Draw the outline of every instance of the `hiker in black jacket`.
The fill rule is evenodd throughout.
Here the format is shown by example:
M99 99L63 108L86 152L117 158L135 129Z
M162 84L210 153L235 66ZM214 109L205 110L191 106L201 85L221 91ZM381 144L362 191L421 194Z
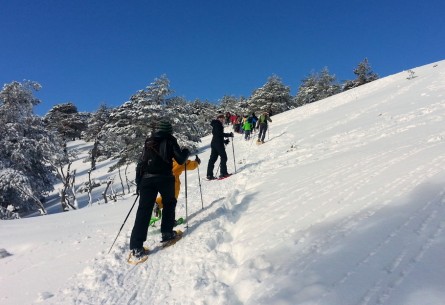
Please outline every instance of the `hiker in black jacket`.
M232 137L234 136L232 132L228 133L224 133L224 128L223 124L225 119L223 114L219 114L217 118L211 121L212 130L211 151L210 157L208 162L207 173L207 179L212 180L217 178L213 175L214 165L219 155L220 159L220 178L223 178L229 176L227 169L227 156L224 145L229 143L229 140L224 140L225 137Z
M131 234L130 243L131 254L138 259L146 253L142 245L146 240L149 223L158 192L163 197L163 210L161 226L162 240L167 241L176 238L176 233L173 229L175 222L175 210L177 202L175 196L175 179L172 172L173 158L179 164L183 164L187 159L190 153L188 149L181 149L178 144L176 139L172 134L172 125L166 121L161 121L158 125L158 130L150 137L145 141L145 145L143 153L137 165L136 172L136 179L137 189L140 196L139 204L133 229Z

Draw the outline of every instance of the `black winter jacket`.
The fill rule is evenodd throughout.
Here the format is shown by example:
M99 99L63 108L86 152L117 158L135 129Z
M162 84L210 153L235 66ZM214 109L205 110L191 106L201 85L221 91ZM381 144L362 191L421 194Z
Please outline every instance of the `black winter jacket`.
M173 164L173 158L179 164L183 164L188 158L190 153L188 149L181 150L175 137L170 134L159 131L146 140L144 150L136 168L136 184L139 184L145 174L149 174L155 176L173 176L172 170Z
M211 142L213 144L224 144L224 137L230 137L230 133L224 133L224 128L222 124L219 120L215 119L216 120L212 120L210 124L212 127L212 134L213 136Z

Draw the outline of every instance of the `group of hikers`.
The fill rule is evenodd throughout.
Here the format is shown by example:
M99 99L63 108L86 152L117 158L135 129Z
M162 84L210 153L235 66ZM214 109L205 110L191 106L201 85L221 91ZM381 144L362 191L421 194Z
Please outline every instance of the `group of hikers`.
M244 115L232 114L228 111L225 115L225 124L228 125L232 124L234 132L238 133L243 134L246 141L250 140L252 135L258 130L258 143L264 143L266 133L268 125L268 122L273 122L270 118L270 111L266 111L261 113L261 114L258 118L254 112L248 115Z
M181 237L182 232L173 230L176 223L175 216L176 205L180 190L180 182L179 177L184 170L195 170L201 162L197 155L195 160L189 160L190 152L187 148L181 149L176 139L173 135L173 129L171 123L167 121L162 121L157 124L157 129L145 142L144 149L136 168L136 177L137 193L140 197L135 220L130 239L130 252L129 263L137 263L147 258L148 252L142 245L146 240L151 216L156 203L156 210L162 209L161 232L163 243L173 242ZM220 173L219 178L225 178L231 175L227 172L227 155L224 147L230 142L228 138L234 138L233 132L224 133L224 125L227 120L227 115L219 114L211 121L212 131L211 150L207 168L207 180L213 180L218 178L214 176L214 164L220 157ZM255 127L259 128L258 141L264 143L264 139L267 128L268 122L272 122L268 113L264 112L257 119ZM248 120L256 115L254 113L248 116L243 124L244 134L248 132L249 136L254 124L253 120Z

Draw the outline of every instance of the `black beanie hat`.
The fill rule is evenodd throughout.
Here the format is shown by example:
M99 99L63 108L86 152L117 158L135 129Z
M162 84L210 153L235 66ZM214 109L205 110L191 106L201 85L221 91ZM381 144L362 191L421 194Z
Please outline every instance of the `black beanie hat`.
M158 123L158 131L160 131L171 134L173 131L172 125L167 121L162 121Z

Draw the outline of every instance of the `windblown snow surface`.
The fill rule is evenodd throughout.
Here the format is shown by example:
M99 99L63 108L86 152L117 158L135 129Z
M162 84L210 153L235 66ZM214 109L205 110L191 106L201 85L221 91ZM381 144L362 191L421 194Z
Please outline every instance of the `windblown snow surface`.
M136 197L127 192L117 202L88 206L87 195L79 195L80 210L61 213L59 204L49 208L51 215L0 222L0 247L6 255L0 257L0 303L4 305L33 304L169 304L212 305L216 304L333 305L444 305L445 298L445 60L413 69L414 78L404 71L318 102L273 116L265 144L256 146L255 139L246 142L238 133L227 147L229 172L237 172L233 177L219 181L204 181L210 150L210 137L203 138L199 154L203 162L198 170L187 173L187 202L188 228L181 226L186 236L174 246L160 251L160 226L149 229L146 245L153 251L146 262L138 266L128 265L129 239L137 206L133 209L112 250L108 251ZM87 163L82 162L92 143L70 142L70 149L76 148L84 151L71 168L77 168L79 183L86 180ZM185 176L181 176L182 191L178 201L177 216L186 216ZM101 180L118 173L106 173L111 161L103 161L93 173ZM122 191L116 177L115 188ZM134 165L128 175L134 178Z

